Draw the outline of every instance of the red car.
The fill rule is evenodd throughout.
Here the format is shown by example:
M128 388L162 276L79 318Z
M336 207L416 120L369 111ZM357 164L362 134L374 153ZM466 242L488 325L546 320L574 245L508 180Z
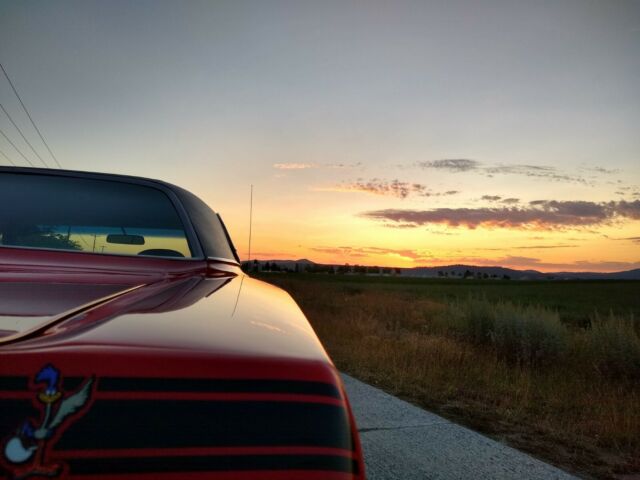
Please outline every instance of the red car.
M160 181L116 175L40 169L0 167L0 478L201 479L364 479L364 468L358 435L340 377L299 307L286 292L242 274L239 260L222 220L204 202L183 189Z

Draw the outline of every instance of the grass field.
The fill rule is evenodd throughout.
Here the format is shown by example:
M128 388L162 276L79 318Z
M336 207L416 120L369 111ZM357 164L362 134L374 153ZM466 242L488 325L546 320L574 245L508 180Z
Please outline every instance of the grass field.
M385 390L572 471L598 478L638 478L640 467L640 282L608 281L535 282L431 279L305 274L262 274L258 277L284 288L298 301L338 368Z

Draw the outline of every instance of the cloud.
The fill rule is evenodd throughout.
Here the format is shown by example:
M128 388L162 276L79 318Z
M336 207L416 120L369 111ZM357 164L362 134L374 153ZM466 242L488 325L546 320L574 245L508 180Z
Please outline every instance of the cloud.
M403 258L413 260L423 260L431 258L431 253L413 249L398 249L374 247L358 247L343 246L339 247L320 247L312 248L314 251L336 255L350 257L365 257L373 255L384 255Z
M476 160L461 158L463 159L447 159L418 162L419 167L427 169L435 169L444 170L455 173L460 173L474 171L490 177L497 175L517 175L554 181L587 184L586 180L580 176L576 175L570 175L559 170L555 167L551 166L523 164L507 165L501 164L490 166L485 166L480 162ZM591 170L602 173L608 174L617 172L614 170L607 170L601 167L597 167Z
M617 202L617 210L620 215L637 220L640 219L640 200L636 200L631 202L625 201L621 201ZM615 204L615 202L610 202L610 204L613 203Z
M435 224L472 229L479 227L494 228L545 230L558 230L591 226L609 223L619 219L640 219L640 199L630 203L625 201L600 203L584 201L570 201L538 200L530 202L528 207L474 208L441 208L428 210L388 209L365 212L360 216L393 224L405 224L417 226Z
M548 249L565 248L569 248L576 247L579 245L573 244L558 244L554 245L536 245L522 246L512 247L510 248L517 249Z
M597 166L595 167L590 167L582 168L586 171L588 171L603 174L613 174L620 173L620 169L608 169L603 167Z
M321 164L313 163L297 163L294 162L290 163L276 163L272 165L273 168L281 170L295 170L314 169L318 168L341 169L345 169L356 168L362 166L362 162L353 163L349 164L341 163L325 163Z
M512 197L506 198L496 195L484 195L480 198L483 200L492 202L496 202L500 201L500 203L507 204L516 204L520 202L520 199Z
M468 159L443 159L439 160L418 162L418 165L423 168L427 168L445 170L453 172L465 172L477 169L480 165L479 161Z
M556 167L548 166L531 165L523 164L517 164L515 165L500 165L487 167L483 168L483 173L489 176L498 175L517 175L554 181L561 181L573 183L578 183L587 184L586 180L579 176L573 176L559 171Z
M316 247L310 249L317 252L323 253L342 256L357 257L366 257L367 255L349 247Z
M259 259L281 259L279 260L286 259L295 258L295 255L290 252L272 252L266 251L268 252L252 252L252 257Z
M344 169L361 167L363 165L362 162L358 162L349 164L341 163L332 163L324 164L323 166L327 168L338 169Z
M531 250L548 249L567 248L571 248L579 246L575 244L548 244L546 245L531 245L519 246L507 247L485 248L477 248L473 250L482 251L493 251L518 250Z
M299 163L273 163L273 168L284 170L297 170L317 168L317 164Z
M640 236L636 237L632 237L618 238L614 238L614 240L629 241L633 242L634 243L640 243Z
M318 189L324 191L353 192L359 192L384 196L391 196L403 199L413 193L424 194L428 188L424 185L416 183L402 182L396 179L390 181L374 179L367 181L361 179L351 182L342 183L331 187Z
M426 197L439 196L446 196L458 194L458 190L452 190L444 192L432 192L428 190L427 186L419 183L404 182L396 179L390 181L375 178L370 180L357 179L356 181L344 182L333 186L316 188L315 190L320 191L353 192L358 192L384 196L390 196L403 199L411 195L417 195Z

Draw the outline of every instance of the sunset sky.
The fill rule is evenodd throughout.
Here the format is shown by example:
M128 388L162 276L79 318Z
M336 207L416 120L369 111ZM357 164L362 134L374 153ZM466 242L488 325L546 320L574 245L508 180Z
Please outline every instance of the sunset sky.
M129 174L162 179L189 189L222 214L243 260L247 256L250 184L254 185L253 257L264 259L310 259L318 262L407 267L466 263L542 270L613 271L640 268L640 2L632 0L468 1L135 1L0 1L0 59L63 168ZM30 127L6 80L0 74L0 102L30 137L46 162L54 164ZM0 127L35 165L39 162L0 110ZM0 151L18 165L27 163L1 135ZM10 163L0 153L0 164Z

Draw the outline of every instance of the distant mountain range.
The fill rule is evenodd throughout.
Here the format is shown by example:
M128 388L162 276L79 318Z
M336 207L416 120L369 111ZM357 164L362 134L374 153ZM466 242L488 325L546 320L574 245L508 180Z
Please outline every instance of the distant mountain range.
M483 278L507 278L517 280L542 280L593 279L640 280L640 269L636 269L627 271L604 273L592 272L542 272L534 270L519 270L496 266L490 267L467 265L448 265L450 266L428 267L418 267L407 269L402 269L402 275L419 277L436 278L440 277L461 278L473 276L477 278L479 275Z
M519 270L496 266L451 265L430 267L398 268L362 266L352 265L348 267L344 265L316 263L307 259L297 260L252 260L252 264L262 271L280 271L325 273L332 272L345 274L364 273L375 275L397 275L409 277L432 278L470 278L514 280L567 280L574 279L595 280L600 279L623 280L640 280L640 269L608 273L590 272L542 272L534 270Z

